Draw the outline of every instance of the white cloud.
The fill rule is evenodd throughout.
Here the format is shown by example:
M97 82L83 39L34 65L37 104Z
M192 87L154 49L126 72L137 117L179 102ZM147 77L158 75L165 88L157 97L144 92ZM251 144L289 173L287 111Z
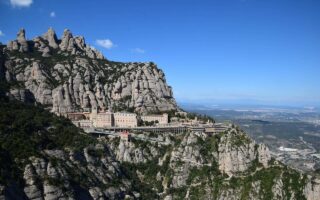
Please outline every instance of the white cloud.
M140 48L135 48L130 50L132 51L130 52L136 53L140 53L141 54L145 53L145 50Z
M0 29L0 36L4 36L5 35Z
M33 2L33 0L10 0L10 4L15 7L26 7L30 6Z
M54 18L56 15L54 11L50 12L50 17Z
M99 38L97 41L96 39L96 44L102 47L107 49L111 49L112 47L116 47L115 46L111 40L109 39L102 39L100 40Z

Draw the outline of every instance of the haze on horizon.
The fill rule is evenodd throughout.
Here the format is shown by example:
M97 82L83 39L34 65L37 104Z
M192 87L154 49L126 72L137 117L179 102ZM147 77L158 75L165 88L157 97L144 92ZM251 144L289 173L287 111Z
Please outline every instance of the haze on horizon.
M4 43L15 38L17 31L23 26L26 30L27 38L31 39L37 35L43 34L49 27L53 27L60 38L65 27L70 29L74 35L82 35L86 38L86 42L98 49L110 60L121 61L154 61L165 73L169 84L173 87L175 96L179 102L210 102L217 103L221 102L257 104L320 106L320 1L314 0L229 0L225 1L217 0L212 1L174 0L147 0L125 1L94 1L32 0L0 0L0 42Z

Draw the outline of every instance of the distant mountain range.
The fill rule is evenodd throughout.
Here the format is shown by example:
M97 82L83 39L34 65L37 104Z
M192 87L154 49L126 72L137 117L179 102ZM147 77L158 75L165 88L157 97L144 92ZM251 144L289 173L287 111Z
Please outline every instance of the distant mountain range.
M211 110L220 109L241 110L245 110L249 111L260 110L272 111L277 112L275 111L282 112L320 112L320 107L310 106L295 106L277 105L273 105L253 104L247 104L227 103L220 103L218 104L206 102L207 103L196 103L190 102L178 101L178 103L181 107L182 108L188 110Z

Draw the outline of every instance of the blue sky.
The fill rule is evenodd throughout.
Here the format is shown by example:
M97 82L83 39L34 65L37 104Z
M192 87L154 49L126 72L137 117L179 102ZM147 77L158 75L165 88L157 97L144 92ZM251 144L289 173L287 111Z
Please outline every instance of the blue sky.
M154 61L165 71L168 83L173 86L175 95L179 101L206 102L242 102L268 104L297 105L320 105L320 0L314 0L164 0L116 0L112 1L34 0L0 0L0 40L3 44L14 38L19 28L24 27L30 40L37 35L43 34L51 25L56 31L57 35L61 37L63 30L68 27L75 35L82 35L86 38L86 42L102 51L108 59L119 61Z

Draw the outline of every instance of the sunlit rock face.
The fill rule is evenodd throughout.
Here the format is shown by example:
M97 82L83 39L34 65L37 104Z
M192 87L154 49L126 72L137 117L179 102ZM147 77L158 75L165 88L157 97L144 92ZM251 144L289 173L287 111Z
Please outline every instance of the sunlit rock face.
M85 140L78 141L72 147L65 145L47 146L42 144L36 147L36 153L19 160L13 157L10 164L15 166L18 178L9 183L0 182L0 199L146 199L217 199L221 200L238 199L265 199L318 200L320 195L320 181L317 177L308 176L286 166L272 158L267 147L254 141L238 127L229 124L225 131L211 135L201 132L186 131L182 133L165 132L156 134L148 132L136 133L130 140L115 136L97 138L92 138L76 128L78 134L71 140L86 135L90 145L79 147ZM73 35L69 30L65 30L60 40L51 27L48 32L31 40L27 40L24 29L20 30L16 40L8 42L7 46L2 45L0 49L0 78L8 83L7 97L25 102L37 102L54 112L61 113L80 111L89 111L93 108L136 111L141 113L178 110L171 87L167 85L164 73L154 63L122 63L108 61L96 50L87 45L83 37ZM41 130L25 133L25 138L32 137L32 141L49 141L47 137L53 129L58 128L48 122L48 127L36 127ZM69 131L76 129L67 119L63 124L69 126L65 129ZM0 155L6 155L5 145L0 145ZM0 128L7 127L6 131L22 127L10 126L6 127L0 124ZM54 115L48 112L46 118ZM7 134L4 130L0 134Z
M16 40L9 41L6 47L3 48L3 70L0 71L7 81L13 83L9 95L13 98L23 101L28 100L33 100L51 108L52 112L62 113L80 111L89 111L93 108L97 108L103 110L111 109L116 110L127 110L143 113L175 110L178 109L171 87L167 85L164 73L153 63L125 63L108 61L100 52L86 44L83 36L73 36L70 30L66 29L63 33L62 38L58 39L54 31L51 27L43 36L36 37L32 40L26 40L25 30L21 29L18 34Z

